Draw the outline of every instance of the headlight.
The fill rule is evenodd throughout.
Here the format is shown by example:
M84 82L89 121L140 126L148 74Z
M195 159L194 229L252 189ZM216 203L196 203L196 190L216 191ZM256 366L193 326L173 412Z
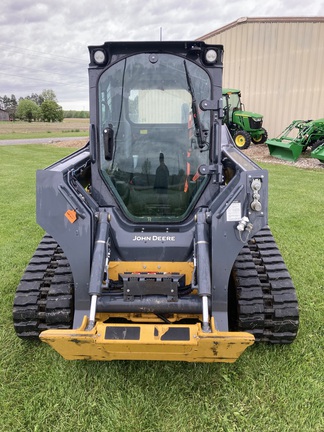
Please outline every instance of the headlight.
M205 55L205 59L207 63L212 63L216 62L217 58L217 53L214 49L210 49L206 51Z
M94 52L94 60L96 64L101 65L106 62L106 54L103 50L99 49Z
M256 122L258 122L262 121L262 118L254 118L252 119Z

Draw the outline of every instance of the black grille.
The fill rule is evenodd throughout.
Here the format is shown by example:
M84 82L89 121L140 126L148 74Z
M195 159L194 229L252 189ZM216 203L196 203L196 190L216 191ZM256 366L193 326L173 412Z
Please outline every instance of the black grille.
M262 120L258 121L256 121L252 118L250 116L249 121L251 130L252 129L260 129L262 126L263 121Z

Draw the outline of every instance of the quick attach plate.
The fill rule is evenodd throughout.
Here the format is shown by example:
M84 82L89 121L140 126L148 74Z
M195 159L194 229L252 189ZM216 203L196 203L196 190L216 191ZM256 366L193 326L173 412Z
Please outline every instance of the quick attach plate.
M129 301L133 301L135 296L163 295L167 297L167 301L174 302L178 300L178 288L180 279L184 277L184 274L164 273L124 273L119 275L123 282L124 300Z

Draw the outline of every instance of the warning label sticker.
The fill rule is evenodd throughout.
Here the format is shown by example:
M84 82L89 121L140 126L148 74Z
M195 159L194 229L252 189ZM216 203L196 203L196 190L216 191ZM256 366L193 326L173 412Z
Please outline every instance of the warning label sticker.
M226 219L228 222L237 221L241 220L242 216L241 203L239 202L233 202L229 207L226 212Z

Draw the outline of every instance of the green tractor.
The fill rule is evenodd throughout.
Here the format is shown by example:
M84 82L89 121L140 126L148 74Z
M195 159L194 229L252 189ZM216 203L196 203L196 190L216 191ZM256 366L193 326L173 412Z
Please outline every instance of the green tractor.
M294 120L277 138L269 139L266 142L271 156L294 162L298 159L302 152L305 152L309 146L311 149L311 157L316 158L323 162L324 162L324 118L316 120Z
M254 112L246 111L244 110L244 106L241 101L241 92L237 89L223 88L222 92L224 107L224 115L225 113L224 121L228 128L233 138L235 146L240 150L249 148L251 141L255 144L260 144L265 142L268 137L267 131L262 126L263 120L263 116Z
M320 162L324 163L324 138L320 140L319 140L313 144L312 148L311 157L314 158L318 159Z

